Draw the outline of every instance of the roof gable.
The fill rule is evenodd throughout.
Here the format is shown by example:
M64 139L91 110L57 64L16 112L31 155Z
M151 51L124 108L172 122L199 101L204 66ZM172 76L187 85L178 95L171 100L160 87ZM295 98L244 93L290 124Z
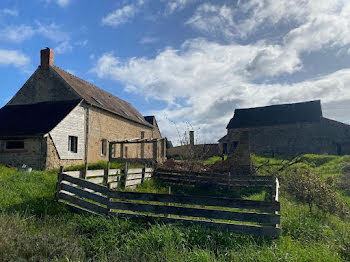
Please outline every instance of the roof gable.
M83 99L87 102L95 106L106 110L118 115L122 117L147 126L152 127L137 110L129 103L89 83L84 80L73 75L55 66L51 66L58 75L68 83L73 90Z
M288 104L274 105L270 106L253 108L243 109L236 109L233 117L227 126L227 129L238 128L252 127L274 125L294 123L303 122L309 122L320 121L322 116L322 112L320 100L312 101L298 103Z
M45 102L33 104L21 105L7 105L0 109L0 123L6 123L6 125L0 125L0 137L21 137L40 136L49 132L69 114L81 101L81 99L77 100L63 101Z

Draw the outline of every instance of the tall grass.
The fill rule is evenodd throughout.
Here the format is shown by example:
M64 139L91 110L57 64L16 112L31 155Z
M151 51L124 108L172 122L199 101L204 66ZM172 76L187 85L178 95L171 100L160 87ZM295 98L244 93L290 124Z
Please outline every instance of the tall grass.
M0 261L350 261L350 222L332 214L325 214L316 208L311 214L307 206L296 203L291 196L282 191L281 200L281 220L282 236L278 239L273 240L204 229L198 226L166 225L156 222L152 223L142 220L135 220L90 216L75 215L68 211L65 207L54 200L56 173L44 172L23 173L0 166ZM167 187L155 180L151 180L137 189L144 192L157 192L166 193ZM318 162L312 168L322 168L335 165L337 171L339 166L348 160L345 156L343 159L336 158ZM262 193L252 193L245 198L260 200L265 197ZM315 163L312 156L311 160L307 158L303 164ZM283 160L273 159L277 162Z

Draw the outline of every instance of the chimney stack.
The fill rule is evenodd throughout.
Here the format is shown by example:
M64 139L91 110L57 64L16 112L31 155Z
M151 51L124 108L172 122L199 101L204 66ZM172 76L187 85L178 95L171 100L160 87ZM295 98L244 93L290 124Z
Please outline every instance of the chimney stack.
M189 131L190 140L190 144L192 148L194 145L194 131Z
M46 49L41 50L41 68L44 69L48 69L49 67L54 65L54 51L51 49L47 47Z

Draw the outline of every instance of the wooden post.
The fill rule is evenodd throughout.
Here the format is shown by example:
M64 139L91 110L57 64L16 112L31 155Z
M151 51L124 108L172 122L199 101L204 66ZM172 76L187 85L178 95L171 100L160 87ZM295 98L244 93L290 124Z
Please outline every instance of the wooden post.
M127 179L128 175L129 163L127 162L125 162L124 177L123 186L125 190L126 187Z
M107 165L104 173L104 177L103 182L108 188L108 181L109 183L108 179L110 170L110 163L108 160Z
M168 186L168 190L167 190L169 195L171 195L171 186ZM166 206L170 206L170 203L168 202L167 201ZM170 215L169 214L165 214L166 217L170 217Z
M142 184L145 180L146 168L146 164L144 164L144 167L142 169L142 175L141 182Z
M123 159L124 157L124 144L122 143L120 143L120 158Z
M229 172L228 175L228 185L230 188L231 184L231 172Z
M275 179L274 187L273 185L274 191L274 193L273 200L278 202L279 198L279 181L277 177ZM275 227L277 228L280 226L277 224L275 224ZM276 212L275 210L275 214L278 214L277 210Z
M65 167L61 166L60 167L57 180L56 189L56 194L55 194L57 202L59 199L59 193L61 189L61 184L63 177L63 172L64 168Z

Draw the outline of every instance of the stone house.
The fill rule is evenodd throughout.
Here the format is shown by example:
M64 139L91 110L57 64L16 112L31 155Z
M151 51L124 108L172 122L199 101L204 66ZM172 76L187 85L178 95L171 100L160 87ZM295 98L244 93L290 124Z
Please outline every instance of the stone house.
M243 109L236 109L233 117L227 126L227 134L219 140L223 153L228 154L233 152L239 143L239 134L243 131L249 131L250 149L253 153L260 155L268 153L286 154L293 155L304 153L325 154L339 155L350 154L350 125L322 117L321 101L312 101L299 103L276 105L262 107Z
M111 150L114 158L140 158L153 159L156 151L156 161L163 161L166 155L165 150L166 142L162 137L154 116L152 123L148 122L132 105L101 89L59 68L54 65L54 51L48 48L41 51L41 64L19 91L15 95L0 111L0 163L12 166L19 166L25 164L36 169L50 169L65 166L108 160L108 142L113 141L144 138L155 142L142 147L139 143L125 146L120 150Z

